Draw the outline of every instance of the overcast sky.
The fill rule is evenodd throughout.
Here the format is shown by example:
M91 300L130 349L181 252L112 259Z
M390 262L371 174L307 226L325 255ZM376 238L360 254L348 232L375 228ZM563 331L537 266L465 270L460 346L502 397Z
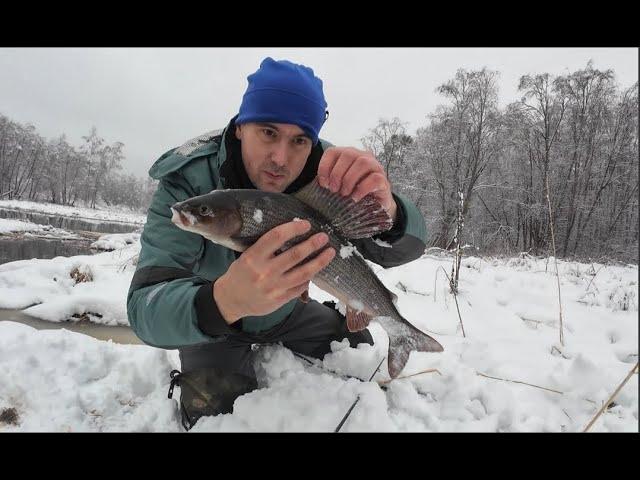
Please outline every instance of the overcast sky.
M15 121L34 124L41 135L50 138L66 133L71 144L78 145L93 125L109 144L121 140L125 145L125 169L143 177L151 165L162 153L206 131L223 127L236 112L247 85L246 76L256 70L264 56L289 60L310 66L323 81L330 116L320 135L336 145L361 146L360 139L381 117L390 118L396 116L407 122L410 134L426 123L426 118L443 99L434 90L453 76L458 68L475 69L486 67L500 72L500 100L503 105L519 98L517 87L519 76L529 73L565 74L584 67L593 58L595 69L614 69L619 86L626 88L638 80L638 48L289 48L11 48L0 48L0 113Z

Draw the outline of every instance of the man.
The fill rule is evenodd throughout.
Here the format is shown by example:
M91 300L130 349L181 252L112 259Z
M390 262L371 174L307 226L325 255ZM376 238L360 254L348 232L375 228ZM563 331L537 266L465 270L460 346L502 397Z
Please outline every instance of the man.
M177 202L218 189L246 188L289 193L295 192L317 177L321 185L357 201L372 192L395 221L392 229L373 238L352 241L364 257L385 267L397 266L420 257L424 251L426 231L423 217L412 203L392 191L382 167L370 152L332 146L317 136L328 115L321 81L308 66L266 58L255 73L248 77L248 85L238 113L222 131L208 133L162 155L148 173L159 181L141 238L141 252L128 294L127 309L131 327L145 343L164 349L180 349L181 372L173 371L170 395L176 382L181 388L180 406L183 425L189 430L201 416L231 412L235 398L258 387L253 362L257 345L279 343L299 354L322 359L330 350L330 342L347 338L353 348L360 343L374 344L370 331L348 332L344 317L332 307L332 302L300 301L314 275L330 263L336 251L326 247L327 235L321 232L278 256L274 254L286 241L310 229L307 221L293 221L270 230L242 255L172 225L170 207ZM301 259L322 248L323 252L310 261L291 270ZM390 243L392 248L380 246L375 239Z

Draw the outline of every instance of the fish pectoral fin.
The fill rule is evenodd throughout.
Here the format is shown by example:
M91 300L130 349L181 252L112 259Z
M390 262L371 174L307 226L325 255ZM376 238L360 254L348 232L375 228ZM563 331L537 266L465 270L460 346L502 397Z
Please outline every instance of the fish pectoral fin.
M369 324L371 320L371 316L370 316L363 311L359 312L353 308L347 305L346 317L347 323L347 327L350 332L355 332L360 331L366 328Z
M393 225L393 220L388 213L372 194L366 196L356 203L349 197L344 197L320 186L316 178L311 182L293 195L301 201L322 214L331 224L337 233L347 239L367 238L390 229Z
M310 299L308 290L305 290L299 297L302 302L304 303L308 303Z

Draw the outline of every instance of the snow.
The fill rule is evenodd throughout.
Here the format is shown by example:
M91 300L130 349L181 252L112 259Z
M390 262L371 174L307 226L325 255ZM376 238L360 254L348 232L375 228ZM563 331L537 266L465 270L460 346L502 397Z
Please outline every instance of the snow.
M373 239L374 243L375 243L380 246L386 248L392 248L392 245L387 242L381 240L376 238L377 239Z
M361 313L364 309L364 304L360 301L355 299L351 299L349 303L349 306L355 310L356 310L356 313Z
M23 309L25 313L41 319L56 322L78 320L72 316L84 313L99 313L103 318L91 318L98 323L113 325L128 325L126 310L126 295L135 268L133 261L139 252L141 245L137 242L114 251L92 255L85 255L70 257L58 257L51 259L36 259L11 262L0 265L0 308ZM91 273L92 281L78 283L70 276L75 269Z
M363 258L359 251L358 251L356 247L349 242L347 242L347 245L341 245L341 247L339 253L341 257L341 258L346 259L353 255L357 255Z
M349 257L356 251L356 247L350 244L346 245L341 245L340 251L339 253L341 257L341 258L345 259Z
M0 411L6 408L16 408L18 415L18 425L0 425L0 431L37 431L60 432L97 431L147 431L162 430L177 431L177 419L172 401L168 401L165 378L172 367L166 352L142 346L122 345L96 340L85 335L64 330L36 330L31 327L12 322L0 322L0 364L5 368L3 384L0 388Z
M369 327L376 344L350 348L347 341L333 342L331 354L311 365L280 345L261 347L257 364L260 388L235 400L234 413L201 419L192 431L333 431L356 398L361 397L341 431L433 431L580 432L638 360L638 266L590 264L559 261L565 346L559 345L557 288L553 260L531 258L462 258L458 302L467 338L462 337L456 305L442 270L451 271L452 257L425 255L416 261L389 270L370 264L383 283L398 296L398 309L407 320L433 336L444 346L444 353L413 353L401 377L434 368L438 371L390 381L385 392L376 382L388 380L386 361L371 382L362 382L344 375L368 379L387 352L388 337L375 320ZM182 431L177 412L178 386L171 401L166 397L172 368L180 368L177 351L163 350L144 345L120 345L64 330L37 330L14 322L0 321L0 370L6 374L0 385L0 409L16 408L18 424L0 424L0 431ZM0 308L19 308L41 301L26 312L53 321L60 321L87 310L103 315L92 320L113 324L126 324L126 294L134 267L131 259L140 248L138 243L92 256L21 261L0 265ZM590 430L596 432L638 431L638 375L633 375L615 399L616 405L603 413ZM75 266L91 272L94 281L75 284L69 273ZM308 293L319 302L333 298L313 285Z
M109 234L101 236L99 239L91 244L91 248L102 250L114 250L126 247L128 245L134 244L140 240L140 233L126 233L124 234Z
M76 238L76 235L68 231L47 225L41 225L26 221L0 218L0 235L19 232L36 233L40 236L65 237L66 238L71 237Z
M347 305L340 301L337 301L335 308L339 311L341 315L346 317L347 311ZM328 296L328 299L332 300L332 298ZM320 290L318 290L322 293L325 293Z
M72 217L83 218L88 218L96 220L111 221L130 223L142 225L146 222L146 215L142 214L125 211L119 211L112 208L106 209L97 208L95 209L79 207L74 207L48 203L33 202L18 200L0 200L0 208L7 208L11 209Z
M40 226L36 224L29 222L20 221L9 219L0 219L0 234L4 234L14 232L34 231L38 231L44 228L44 226Z
M256 209L254 212L253 216L253 220L258 224L260 224L262 221L263 217L263 213L261 209Z

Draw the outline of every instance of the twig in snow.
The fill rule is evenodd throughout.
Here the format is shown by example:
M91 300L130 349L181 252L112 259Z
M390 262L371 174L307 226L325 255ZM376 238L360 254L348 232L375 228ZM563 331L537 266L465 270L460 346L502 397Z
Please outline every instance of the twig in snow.
M561 293L560 282L557 261L557 256L556 251L554 230L553 225L553 219L549 194L548 177L545 178L546 184L546 194L548 202L549 214L550 228L551 232L554 261L556 272L558 290L559 304L559 318L560 325L559 333L560 343L563 347L564 345L563 327Z
M564 394L564 392L544 387L520 381L514 380L505 379L496 377L489 376L485 374L478 372L476 372L477 375L488 378L496 380L504 381L513 383L522 384L530 386L555 393L560 394Z
M397 287L405 293L410 293L419 295L424 296L428 296L428 293L421 292L419 291L413 290L404 285L400 280L396 285Z
M505 379L490 376L483 374L479 372L476 372L477 375L487 378L513 383L521 384L544 390L563 395L566 393L564 392L544 387L520 381ZM590 399L584 398L582 399L591 403L596 404L596 402Z
M611 403L615 397L620 391L632 376L638 368L639 364L638 361L627 375L625 379L621 382L613 393L606 402L605 402L597 413L583 430L583 433L588 431L595 422L604 411Z
M462 329L463 337L466 338L466 336L461 316L457 299L457 295L455 290L452 290L454 297L459 318L461 327ZM449 282L451 286L451 280L442 266L439 266L437 270L436 271L436 281L437 279L437 274L440 269L443 271L449 281ZM435 293L436 292L435 285L435 281L434 284L434 302L435 300Z
M443 375L436 369L429 369L422 371L409 375L401 377L398 377L394 379L383 380L378 382L379 385L382 385L390 383L392 381L397 380L404 379L427 373L430 373L435 372L439 375Z
M603 267L604 269L605 265L602 265L596 272L591 280L588 285L585 291L585 293L588 292L590 286L593 281L599 272Z

